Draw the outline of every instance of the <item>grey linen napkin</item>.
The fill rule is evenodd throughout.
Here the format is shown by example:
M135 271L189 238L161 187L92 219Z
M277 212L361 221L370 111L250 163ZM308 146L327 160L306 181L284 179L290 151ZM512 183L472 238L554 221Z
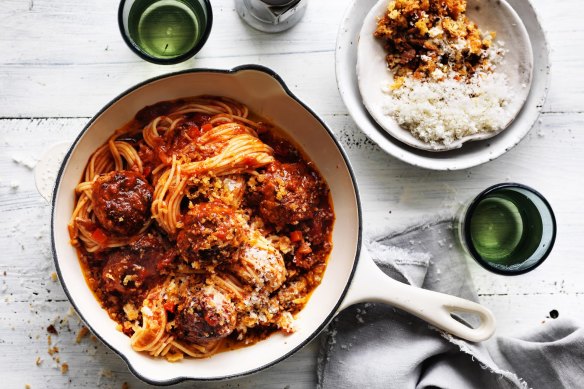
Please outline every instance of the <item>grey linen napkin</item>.
M584 331L569 320L559 319L549 322L539 330L519 338L497 337L482 343L470 343L453 337L430 326L416 317L386 305L367 303L353 306L340 313L330 326L322 340L317 370L319 388L444 388L452 389L487 388L584 388ZM367 246L373 258L384 272L399 281L476 301L477 297L462 253L454 237L450 218L444 218L396 232L390 232L369 241ZM466 318L471 324L473 318Z

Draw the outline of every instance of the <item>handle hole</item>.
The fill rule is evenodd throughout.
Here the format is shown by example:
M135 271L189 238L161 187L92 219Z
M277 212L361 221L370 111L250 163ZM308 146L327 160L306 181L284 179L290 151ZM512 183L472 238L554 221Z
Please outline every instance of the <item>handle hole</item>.
M478 313L474 313L462 311L450 311L450 315L453 319L470 328L475 329L479 327L481 323L481 319Z

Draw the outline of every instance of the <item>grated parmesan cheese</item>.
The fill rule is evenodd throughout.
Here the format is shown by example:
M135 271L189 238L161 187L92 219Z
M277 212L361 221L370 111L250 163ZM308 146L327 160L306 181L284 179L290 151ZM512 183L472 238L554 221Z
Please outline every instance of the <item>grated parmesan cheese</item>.
M396 89L385 89L388 98L384 107L384 112L395 119L399 125L408 130L417 138L433 146L448 145L463 137L479 133L495 132L504 127L511 119L511 114L505 108L512 96L506 75L494 72L492 73L478 73L466 82L455 80L451 74L441 81L435 80L422 80L409 77L404 79L402 85Z

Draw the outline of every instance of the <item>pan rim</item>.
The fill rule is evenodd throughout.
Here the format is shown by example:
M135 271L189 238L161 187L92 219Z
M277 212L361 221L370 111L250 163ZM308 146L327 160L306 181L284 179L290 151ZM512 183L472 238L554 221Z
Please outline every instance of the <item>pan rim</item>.
M295 95L291 91L277 73L269 68L256 64L247 64L228 69L198 68L189 69L168 73L145 80L127 89L112 99L91 118L78 135L67 152L59 169L53 190L51 206L51 249L56 270L65 294L80 318L96 337L123 360L132 374L144 382L154 385L167 386L186 381L206 382L227 380L247 376L268 368L280 362L294 354L314 339L330 322L336 314L348 291L357 268L362 247L362 210L359 190L354 172L345 151L331 130L321 118ZM154 380L144 376L135 369L126 354L116 348L104 339L83 316L73 298L72 294L64 280L59 263L55 238L56 203L65 168L73 152L77 147L82 137L102 114L124 97L144 86L153 82L186 74L197 73L209 73L232 74L251 70L265 73L276 80L287 95L299 104L320 123L336 146L344 162L354 190L358 224L356 248L351 271L343 290L333 308L326 317L314 331L303 339L301 343L286 353L261 366L239 373L213 377L203 377L181 376L166 380Z

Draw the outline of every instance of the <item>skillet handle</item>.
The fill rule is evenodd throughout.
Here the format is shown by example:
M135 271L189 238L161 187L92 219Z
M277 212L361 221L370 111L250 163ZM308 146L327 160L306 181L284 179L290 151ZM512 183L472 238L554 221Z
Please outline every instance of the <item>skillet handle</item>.
M496 328L495 319L491 311L477 303L457 297L412 286L395 280L383 273L374 262L364 248L347 295L341 305L340 310L357 303L364 302L379 302L388 304L410 313L435 326L460 338L473 342L480 342L491 337ZM480 319L480 325L476 328L471 328L454 319L451 314L457 312L464 312L478 315Z

